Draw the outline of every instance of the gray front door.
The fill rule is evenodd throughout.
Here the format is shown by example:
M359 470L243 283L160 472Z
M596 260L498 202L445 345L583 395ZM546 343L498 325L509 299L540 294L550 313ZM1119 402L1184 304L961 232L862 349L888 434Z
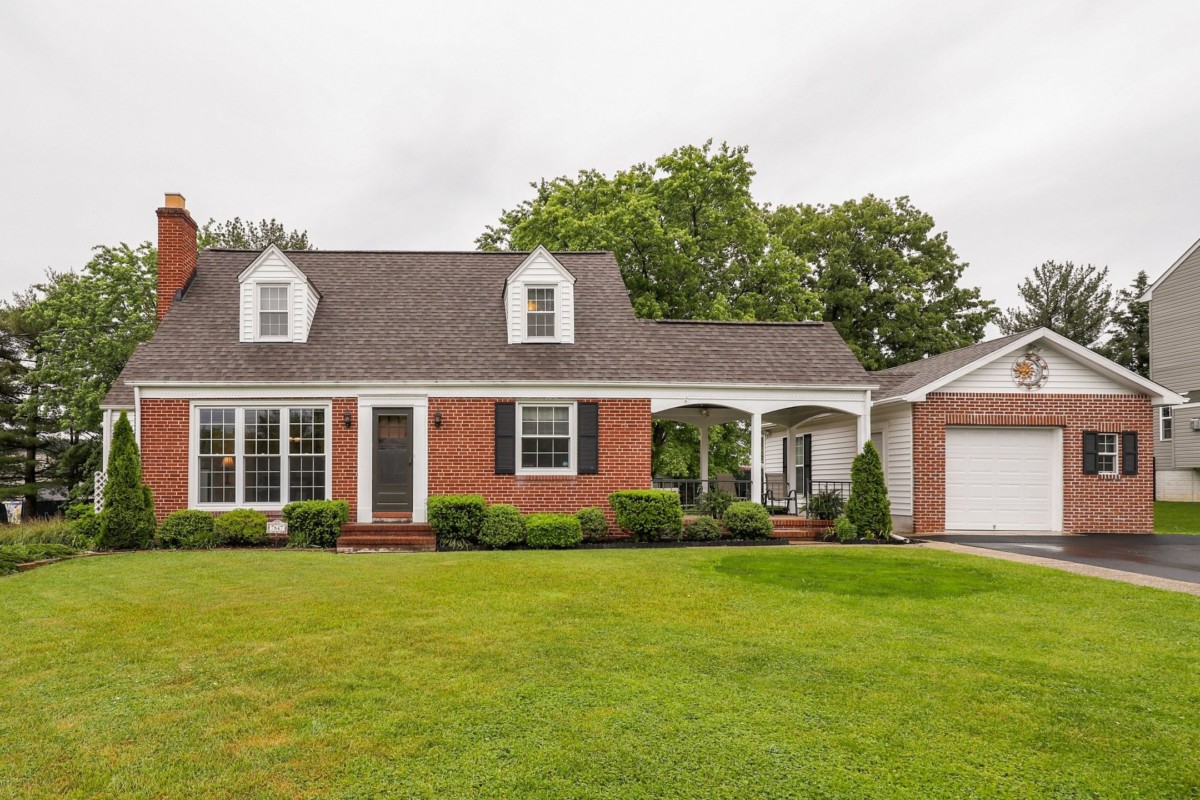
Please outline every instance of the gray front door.
M412 408L395 409L374 409L373 421L373 512L412 512Z

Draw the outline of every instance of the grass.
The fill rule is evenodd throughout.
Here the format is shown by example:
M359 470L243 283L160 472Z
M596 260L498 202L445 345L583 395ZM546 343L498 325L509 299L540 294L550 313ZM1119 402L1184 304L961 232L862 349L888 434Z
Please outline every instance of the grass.
M0 524L0 545L16 545L42 543L52 543L75 546L78 538L70 523L60 517L30 519L20 524Z
M997 560L915 549L862 547L630 550L337 557L322 553L245 551L155 552L68 561L0 580L0 795L4 797L509 797L1118 798L1197 797L1200 791L1199 599Z
M1170 534L1200 534L1200 503L1184 502L1170 502L1160 501L1155 503L1155 532Z

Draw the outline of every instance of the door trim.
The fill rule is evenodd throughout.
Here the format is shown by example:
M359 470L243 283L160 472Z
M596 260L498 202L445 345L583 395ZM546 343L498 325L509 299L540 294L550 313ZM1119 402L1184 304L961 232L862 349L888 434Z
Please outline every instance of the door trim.
M378 408L411 408L413 416L411 445L413 458L412 471L413 486L412 495L412 522L427 522L427 503L429 482L428 469L428 398L424 396L388 394L381 393L376 395L366 395L358 397L358 412L356 416L357 438L357 466L358 488L357 522L368 523L373 521L373 409Z

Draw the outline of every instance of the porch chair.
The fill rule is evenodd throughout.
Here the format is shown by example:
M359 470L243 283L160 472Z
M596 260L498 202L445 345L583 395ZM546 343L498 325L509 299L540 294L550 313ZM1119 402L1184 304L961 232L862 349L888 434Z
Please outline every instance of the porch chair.
M764 479L762 504L771 512L788 513L795 499L794 492L789 491L785 473L767 473Z

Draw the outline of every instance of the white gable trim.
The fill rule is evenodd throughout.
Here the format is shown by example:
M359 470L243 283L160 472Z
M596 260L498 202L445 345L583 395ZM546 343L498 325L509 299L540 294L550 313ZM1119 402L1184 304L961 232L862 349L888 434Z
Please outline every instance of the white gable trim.
M1155 405L1175 405L1184 401L1181 396L1154 382L1141 376L1046 328L1038 328L946 375L940 377L899 398L907 402L923 402L927 395L985 365L1025 348L1039 341L1045 340L1060 350L1120 384L1149 396Z
M285 266L291 270L295 279L311 284L306 275L274 244L270 244L257 256L253 262L238 275L239 282L245 282L267 260L272 257L278 258Z
M1169 278L1174 271L1200 248L1200 240L1198 240L1179 258L1146 290L1142 296L1138 298L1138 302L1149 302L1152 298L1153 291L1168 278Z
M511 272L505 281L510 284L518 280L525 270L533 263L544 260L549 262L559 273L562 280L566 280L575 283L576 279L543 245L538 245L523 261L520 265Z
M267 246L250 265L239 273L239 298L240 312L239 341L249 343L253 342L298 343L306 342L321 295L305 274L274 244ZM286 309L288 322L288 331L285 335L267 336L261 334L259 317L262 286L281 286L287 289Z
M508 344L574 344L575 277L544 247L539 245L507 276L503 297L503 303L506 322ZM530 289L545 289L552 292L554 307L554 334L550 336L531 336L528 329L527 296Z

